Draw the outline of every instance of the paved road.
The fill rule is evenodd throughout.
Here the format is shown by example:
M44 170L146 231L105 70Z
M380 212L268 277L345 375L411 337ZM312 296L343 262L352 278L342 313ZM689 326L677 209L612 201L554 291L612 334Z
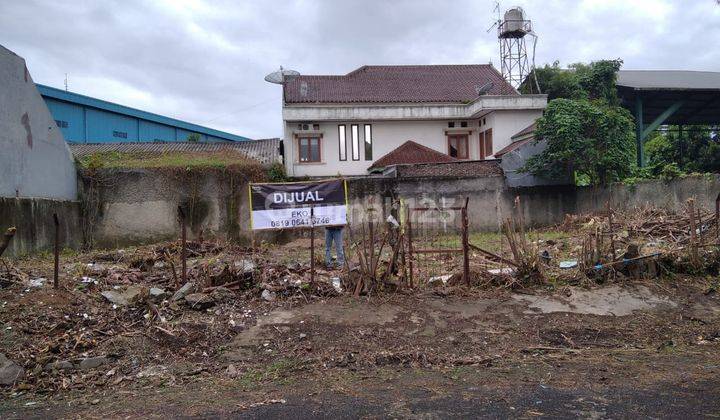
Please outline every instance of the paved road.
M390 394L359 398L350 398L324 394L305 399L290 398L285 404L266 405L230 414L207 413L207 417L281 419L329 419L371 417L419 418L426 419L465 418L549 417L554 418L693 418L720 417L720 381L693 384L686 387L672 386L652 390L614 389L603 391L579 390L570 392L543 386L518 389L509 396L494 391L475 388L460 388L441 398L433 397L430 392L418 392L398 398Z

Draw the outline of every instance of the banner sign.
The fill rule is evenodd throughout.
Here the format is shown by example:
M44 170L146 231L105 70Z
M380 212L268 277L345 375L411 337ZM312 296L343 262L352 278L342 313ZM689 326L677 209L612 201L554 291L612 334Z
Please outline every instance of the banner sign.
M311 226L311 207L314 217L314 226L334 226L347 224L347 188L344 180L329 180L327 181L282 183L250 184L251 218L251 230L272 229L307 228Z

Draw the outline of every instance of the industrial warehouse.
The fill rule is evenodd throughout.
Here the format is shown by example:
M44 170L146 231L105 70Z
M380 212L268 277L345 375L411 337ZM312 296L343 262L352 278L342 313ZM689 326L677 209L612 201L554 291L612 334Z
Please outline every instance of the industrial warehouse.
M714 52L694 56L684 40L716 33L711 17L720 17L720 5L710 0L691 6L675 0L651 0L652 6L583 2L515 6L459 0L457 5L328 3L318 0L269 12L252 0L245 7L205 3L84 6L62 11L53 3L4 6L0 24L9 29L0 41L0 335L0 418L53 417L414 418L639 417L660 418L711 417L720 412L720 294L720 72ZM73 29L36 25L37 35L24 27L54 13L75 22ZM651 24L656 30L619 36L609 29ZM345 21L367 22L361 31ZM597 43L599 26L607 39Z

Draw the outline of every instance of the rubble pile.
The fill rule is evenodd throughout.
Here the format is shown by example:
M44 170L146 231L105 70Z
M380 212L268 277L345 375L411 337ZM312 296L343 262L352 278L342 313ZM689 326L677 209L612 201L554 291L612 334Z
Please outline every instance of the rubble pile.
M304 302L338 294L326 270L317 270L314 283L309 281L309 264L272 262L267 252L212 242L188 242L186 280L183 284L179 243L165 243L154 246L98 252L63 258L58 289L53 288L52 271L48 272L48 264L16 263L0 259L0 314L3 320L3 352L0 356L0 385L9 385L22 392L93 388L148 381L173 382L183 381L205 371L220 368L214 357L235 334L253 323L255 318L272 306L295 300ZM167 367L185 365L181 373Z
M717 275L720 271L720 231L716 214L695 207L691 199L683 212L673 213L666 210L647 206L624 212L613 211L610 207L604 214L586 215L568 215L558 228L569 235L563 241L547 240L530 241L521 220L508 219L504 224L503 232L509 245L508 256L504 257L473 246L471 284L481 287L498 287L515 290L544 284L549 279L562 280L571 284L581 284L587 281L601 283L609 280L629 278L656 278L664 272L679 274L706 274ZM460 285L462 276L456 273L447 281L447 285Z

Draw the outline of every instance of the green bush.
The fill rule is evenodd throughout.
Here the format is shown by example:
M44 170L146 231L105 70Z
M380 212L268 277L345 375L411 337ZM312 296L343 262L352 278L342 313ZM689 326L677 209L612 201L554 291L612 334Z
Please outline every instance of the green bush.
M274 163L267 169L268 179L272 182L284 182L288 180L285 170L285 166L281 163Z

